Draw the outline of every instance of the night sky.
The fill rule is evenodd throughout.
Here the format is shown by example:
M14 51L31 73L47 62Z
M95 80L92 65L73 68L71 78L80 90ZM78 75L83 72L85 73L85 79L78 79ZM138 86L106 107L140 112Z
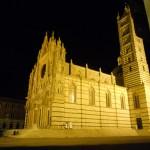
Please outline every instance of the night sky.
M5 0L4 2L0 2L0 66L0 96L10 97L22 99L27 96L28 83L29 75L33 66L36 62L37 55L42 43L46 31L50 36L53 30L56 38L60 37L65 46L67 53L66 60L69 62L72 58L74 63L83 66L88 63L89 68L98 70L100 66L103 72L110 73L117 64L117 58L119 55L119 44L116 18L118 11L122 11L125 0L101 0L95 2L93 1L84 1L80 0L79 2L74 0L67 1L43 0L40 1L36 0ZM139 34L145 38L147 49L150 45L150 38L148 39L149 35L146 22L141 26L140 14L137 20ZM132 10L136 13L139 8ZM150 54L148 49L146 53ZM141 17L143 19L142 14Z

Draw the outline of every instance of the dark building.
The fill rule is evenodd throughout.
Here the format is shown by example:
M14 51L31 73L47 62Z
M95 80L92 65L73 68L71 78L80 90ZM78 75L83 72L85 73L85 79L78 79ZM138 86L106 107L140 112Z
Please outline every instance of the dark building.
M24 105L25 107L25 102L24 100L12 99L13 98L0 97L0 129L16 129L23 128L24 126L25 110Z

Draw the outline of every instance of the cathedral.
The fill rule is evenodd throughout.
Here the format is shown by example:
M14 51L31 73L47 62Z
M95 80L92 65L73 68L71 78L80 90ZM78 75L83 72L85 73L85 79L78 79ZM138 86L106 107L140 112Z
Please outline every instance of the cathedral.
M113 128L111 127L122 128L145 129L150 127L150 75L142 39L136 35L133 20L129 6L126 4L123 14L117 16L118 29L120 46L120 55L118 58L118 66L113 70L111 74L107 74L101 71L101 69L98 71L90 69L87 65L84 67L74 64L72 60L69 63L65 61L66 49L60 39L55 39L54 34L49 38L47 34L45 35L43 43L38 55L36 64L34 66L30 75L28 92L26 105L25 128L58 129L99 129L102 127Z

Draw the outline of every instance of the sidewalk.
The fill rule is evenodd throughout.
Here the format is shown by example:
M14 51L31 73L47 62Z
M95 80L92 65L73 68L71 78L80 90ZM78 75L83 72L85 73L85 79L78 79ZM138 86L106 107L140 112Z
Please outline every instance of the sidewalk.
M99 129L26 129L18 130L18 134L15 134L14 136L14 130L7 130L9 131L5 132L5 136L17 138L87 138L91 137L89 138L95 137L93 138L102 137L112 137L137 136L150 136L150 131L148 130L136 130L129 128L101 128Z

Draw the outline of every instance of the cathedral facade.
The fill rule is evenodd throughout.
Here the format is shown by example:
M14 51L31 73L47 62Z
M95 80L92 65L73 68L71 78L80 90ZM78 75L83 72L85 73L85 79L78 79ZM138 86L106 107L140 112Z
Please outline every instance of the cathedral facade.
M118 66L109 74L103 73L100 68L98 72L87 67L89 66L82 67L74 64L72 60L68 64L65 59L66 50L60 39L56 40L53 33L49 39L47 34L46 34L37 58L37 62L34 66L30 75L28 93L26 105L25 128L62 128L60 129L68 128L79 129L83 128L87 129L98 129L102 127L139 128L138 129L150 127L150 80L149 71L147 63L142 39L137 36L135 32L134 25L129 6L125 6L123 15L117 17L120 46L120 57L118 57Z

